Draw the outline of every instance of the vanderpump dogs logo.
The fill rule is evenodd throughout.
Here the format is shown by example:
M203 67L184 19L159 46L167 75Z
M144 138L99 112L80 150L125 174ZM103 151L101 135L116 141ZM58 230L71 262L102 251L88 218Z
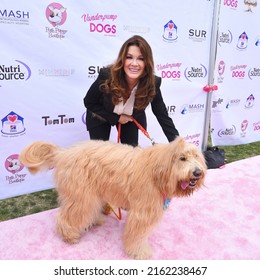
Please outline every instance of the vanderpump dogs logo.
M218 37L218 45L221 46L227 44L231 44L233 39L233 36L230 30L226 30L228 31L223 31L219 32Z
M20 163L18 154L11 154L13 155L9 155L4 164L5 165L5 169L12 174L5 177L7 184L20 183L24 181L27 174L20 172L23 170L24 166Z
M47 20L52 27L46 27L45 30L47 33L49 38L64 39L66 34L68 30L62 29L61 28L62 25L66 22L67 16L67 9L64 7L59 3L50 3L46 8L45 15Z
M257 132L255 131L260 132L260 121L253 123L253 131L255 132Z
M254 9L257 5L257 0L244 0L244 3L247 7L248 8L244 11L247 12L253 12L253 7Z
M115 36L117 32L116 20L118 16L115 14L100 14L98 13L94 15L91 15L87 13L81 16L84 22L85 23L89 25L89 32L92 33L97 33L102 34L106 36Z
M10 113L3 118L2 119L2 128L1 130L2 136L7 136L5 137L12 136L24 135L25 128L24 123L24 118L20 116L16 113L12 111Z
M19 60L15 60L16 63L11 65L5 64L1 64L0 67L0 81L27 81L31 76L31 70L27 64Z
M179 81L181 79L182 75L180 68L182 64L183 63L166 63L164 64L157 64L156 67L157 71L161 73L161 77L164 79L170 79L175 81Z
M0 24L14 24L25 25L29 25L30 14L29 11L18 10L6 9L1 8L0 11Z
M189 142L197 146L201 145L200 144L200 143L199 139L201 135L200 133L195 133L197 134L189 135L185 136L184 139Z
M235 65L237 66L232 66L230 67L232 78L244 79L246 75L246 69L247 65Z
M255 68L250 68L248 72L248 77L252 80L256 78L260 78L260 68L253 67Z
M246 33L247 32L244 32L239 36L237 44L237 49L240 50L246 50L248 45L248 37Z
M190 82L194 81L195 80L205 78L207 75L207 68L202 64L201 63L199 67L195 66L187 67L184 72L184 75L186 79Z
M167 42L172 42L176 41L178 37L177 33L177 29L178 29L176 24L171 20L164 25L163 39Z
M230 8L235 9L238 7L238 0L224 0L223 5Z

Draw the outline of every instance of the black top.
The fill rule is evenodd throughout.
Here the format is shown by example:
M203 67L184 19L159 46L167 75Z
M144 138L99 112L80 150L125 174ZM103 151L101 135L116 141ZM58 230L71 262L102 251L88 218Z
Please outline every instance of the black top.
M101 68L100 72L98 77L89 89L84 99L84 104L87 109L86 124L88 130L100 125L105 122L109 122L112 126L117 124L120 117L121 116L113 112L115 106L113 105L112 100L112 94L108 94L104 93L100 90L100 85L109 77L110 73L110 68ZM175 139L179 134L172 120L169 116L164 102L162 96L160 88L161 82L161 78L155 75L155 80L156 94L154 98L151 103L151 108L153 113L156 117L163 131L169 142ZM132 116L146 129L147 128L145 110L138 110L134 108Z

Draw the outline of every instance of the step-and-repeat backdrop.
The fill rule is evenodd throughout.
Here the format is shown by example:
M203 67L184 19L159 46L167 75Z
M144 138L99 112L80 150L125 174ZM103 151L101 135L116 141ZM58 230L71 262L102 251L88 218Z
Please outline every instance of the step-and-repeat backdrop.
M31 176L18 160L18 155L24 147L36 140L46 140L65 147L76 142L89 139L85 124L85 110L83 99L88 89L97 77L100 68L114 62L123 41L136 34L143 36L150 44L153 50L155 65L155 73L162 78L161 90L170 116L183 137L200 147L202 143L207 95L202 89L208 82L209 61L212 21L215 1L203 0L172 1L126 0L69 1L65 0L57 2L45 1L3 0L0 7L1 52L0 61L0 117L1 121L0 132L0 199L24 194L54 187L51 176L51 171ZM252 63L244 62L251 50L244 51L240 50L239 62L230 56L222 59L226 67L226 76L213 100L213 104L217 103L218 110L223 102L219 101L226 94L227 88L220 88L225 84L230 85L228 67L241 67L246 65L246 74L244 78L251 82L251 88L244 87L243 93L238 92L243 81L237 77L233 92L240 98L240 107L245 100L239 95L249 97L247 115L255 110L249 105L252 95L256 108L257 88L252 85L258 80L257 71L259 66L256 62L256 57L252 57ZM147 111L149 135L157 142L168 142L149 107ZM244 16L247 20L255 18L256 7L252 7L252 12L247 12L230 7L230 11L225 12L226 18ZM234 20L223 28L223 36L232 36L233 44L237 39L232 26L238 27L238 20ZM151 145L150 141L140 131L140 146ZM246 27L257 30L256 26L251 26L244 20L241 25L247 31L246 36L253 38L255 34L249 34ZM235 106L236 101L232 97L230 111L237 112ZM225 125L214 121L215 131L220 127L224 129ZM111 134L111 141L117 141L115 128ZM228 52L228 42L220 46ZM225 0L221 5L226 8L225 2L238 2ZM255 46L255 52L260 50ZM252 120L255 124L258 120Z
M260 139L260 41L260 7L256 0L245 1L223 0L220 7L219 26L217 41L217 52L214 76L215 82L218 86L219 90L213 93L211 109L211 137L214 145L236 145L259 141Z

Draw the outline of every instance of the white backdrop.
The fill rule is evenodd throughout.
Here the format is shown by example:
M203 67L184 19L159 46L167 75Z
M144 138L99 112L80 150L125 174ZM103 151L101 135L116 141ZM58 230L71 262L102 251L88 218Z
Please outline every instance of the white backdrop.
M213 93L211 109L211 137L214 145L236 145L259 141L260 139L260 116L259 112L260 106L260 31L260 7L256 0L244 1L253 5L248 6L242 1L222 1L220 8L219 26L216 63L215 72L215 82L218 86L219 90Z
M85 111L83 99L88 89L97 77L100 67L112 63L117 56L119 49L124 41L135 34L143 36L152 46L154 57L156 74L163 78L161 89L168 111L181 135L189 141L200 147L202 143L207 95L202 89L208 82L209 59L212 22L215 1L203 0L172 1L126 0L72 1L64 0L60 2L15 0L2 0L0 11L1 48L0 77L0 116L1 120L0 143L1 147L0 160L0 199L46 189L52 188L51 171L33 176L17 161L18 155L25 146L36 140L47 140L62 146L67 146L75 142L89 139L85 126ZM158 143L167 141L152 113L148 107L148 132ZM140 132L140 146L151 145L150 141ZM117 141L115 129L111 135L111 141Z

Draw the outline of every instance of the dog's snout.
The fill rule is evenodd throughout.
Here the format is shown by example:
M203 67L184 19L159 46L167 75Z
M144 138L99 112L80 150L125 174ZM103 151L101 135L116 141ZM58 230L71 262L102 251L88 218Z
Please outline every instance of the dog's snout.
M202 174L202 170L198 168L197 168L193 171L193 175L196 177L200 177Z

